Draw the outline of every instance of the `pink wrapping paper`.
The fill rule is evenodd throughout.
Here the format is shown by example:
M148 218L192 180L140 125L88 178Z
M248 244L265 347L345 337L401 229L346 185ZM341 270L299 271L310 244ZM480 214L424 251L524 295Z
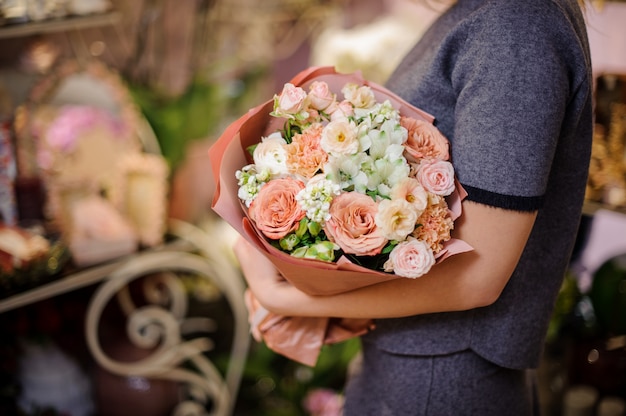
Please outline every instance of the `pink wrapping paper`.
M396 275L375 271L352 263L344 257L333 263L293 257L271 246L248 218L245 207L238 198L238 185L235 172L251 162L245 148L260 141L261 137L281 127L282 121L269 115L273 108L273 99L252 109L229 126L209 150L209 155L216 187L212 208L242 236L265 255L275 266L286 280L302 291L312 295L330 295L398 278ZM314 365L323 344L338 342L360 335L373 328L373 322L369 320L321 318L283 317L266 312L248 293L248 306L253 334L257 340L264 340L269 348L296 361L309 365ZM434 117L413 106L379 85L364 80L359 73L339 74L331 67L312 67L298 74L289 82L306 90L312 81L326 81L333 91L339 91L348 81L370 86L378 100L388 99L403 115L433 123ZM452 239L445 244L444 249L438 255L438 262L452 255L472 250L470 246L463 241ZM447 199L453 220L461 214L461 202L466 194L458 182L456 192Z

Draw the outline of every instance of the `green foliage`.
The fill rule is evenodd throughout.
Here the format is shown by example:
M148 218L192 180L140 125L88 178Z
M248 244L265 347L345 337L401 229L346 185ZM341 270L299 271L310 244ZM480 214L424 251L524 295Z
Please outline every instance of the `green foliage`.
M549 324L546 341L549 343L554 342L558 339L561 334L561 330L566 319L572 314L575 307L580 298L576 277L570 270L565 275L556 302L552 317Z
M209 138L213 135L221 133L220 129L225 128L229 121L240 116L253 106L258 104L259 85L266 81L268 73L266 69L260 66L225 79L220 79L216 76L200 75L190 84L184 93L178 96L171 96L143 83L128 82L130 92L148 122L154 131L164 156L172 168L176 168L184 158L187 143L193 140Z
M182 161L187 143L191 140L205 138L211 133L223 114L224 108L224 94L220 86L202 82L193 82L185 93L178 97L165 97L157 91L143 86L135 85L130 87L131 93L154 131L161 147L162 152L172 168L176 166Z
M616 257L607 261L595 272L592 285L589 296L593 304L598 323L599 329L603 335L611 336L622 335L626 334L626 269L623 264L626 256L622 256L621 262Z
M346 380L348 365L360 349L360 342L358 338L354 338L341 343L324 346L315 367L308 367L284 357L267 348L263 343L253 343L248 359L239 395L238 403L235 413L241 416L305 416L306 413L302 406L303 400L310 391L316 388L329 388L341 393Z

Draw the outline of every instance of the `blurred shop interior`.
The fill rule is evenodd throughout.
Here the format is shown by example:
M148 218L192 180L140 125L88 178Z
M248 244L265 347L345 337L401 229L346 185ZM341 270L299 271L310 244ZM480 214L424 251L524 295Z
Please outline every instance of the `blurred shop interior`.
M445 1L373 0L0 0L0 415L181 415L202 414L254 416L340 415L343 383L359 348L357 339L325 346L315 368L297 364L250 339L244 298L244 283L230 249L236 235L210 209L214 192L207 150L229 124L251 108L268 100L298 72L312 66L335 66L339 72L360 71L366 79L383 84L397 63L445 6ZM589 4L586 9L594 70L596 124L587 195L579 237L551 322L542 366L538 370L541 404L545 415L626 416L626 24L626 2L600 1ZM45 134L57 137L58 150L46 149L37 138Z

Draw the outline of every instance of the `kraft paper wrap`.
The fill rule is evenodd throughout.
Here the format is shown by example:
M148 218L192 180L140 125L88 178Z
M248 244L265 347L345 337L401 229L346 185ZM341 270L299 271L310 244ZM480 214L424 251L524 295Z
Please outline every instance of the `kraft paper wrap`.
M238 198L238 184L234 173L253 161L245 148L260 141L262 137L281 128L284 121L268 115L273 109L273 98L252 109L229 126L209 150L209 155L215 187L212 209L272 262L284 278L300 290L312 295L331 295L398 278L394 275L376 271L354 264L343 256L334 263L296 258L271 246L249 219L245 205ZM363 334L373 328L373 320L351 319L288 317L278 316L268 312L257 303L252 294L248 291L246 298L253 335L257 341L263 340L272 350L301 363L314 366L323 345L343 341ZM305 89L314 81L326 81L332 91L339 91L348 81L371 87L378 101L389 100L402 115L424 120L432 123L434 119L431 115L413 106L381 86L363 79L359 73L339 74L331 67L312 67L296 75L290 82ZM453 239L447 242L437 258L438 263L451 255L472 250L468 243ZM457 182L457 190L447 200L453 220L461 216L461 202L467 194Z

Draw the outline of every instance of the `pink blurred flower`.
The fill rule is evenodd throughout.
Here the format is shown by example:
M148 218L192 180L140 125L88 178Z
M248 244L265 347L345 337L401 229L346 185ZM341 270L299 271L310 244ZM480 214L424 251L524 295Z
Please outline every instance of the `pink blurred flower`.
M69 152L73 150L80 135L86 130L90 129L99 124L110 130L112 134L111 137L115 139L123 137L126 129L121 121L105 110L89 106L73 105L73 106L64 106L46 131L46 139L49 145L64 152Z
M341 416L343 413L343 406L344 400L343 396L330 389L318 388L319 389L314 389L309 392L304 399L303 403L304 409L312 416Z

